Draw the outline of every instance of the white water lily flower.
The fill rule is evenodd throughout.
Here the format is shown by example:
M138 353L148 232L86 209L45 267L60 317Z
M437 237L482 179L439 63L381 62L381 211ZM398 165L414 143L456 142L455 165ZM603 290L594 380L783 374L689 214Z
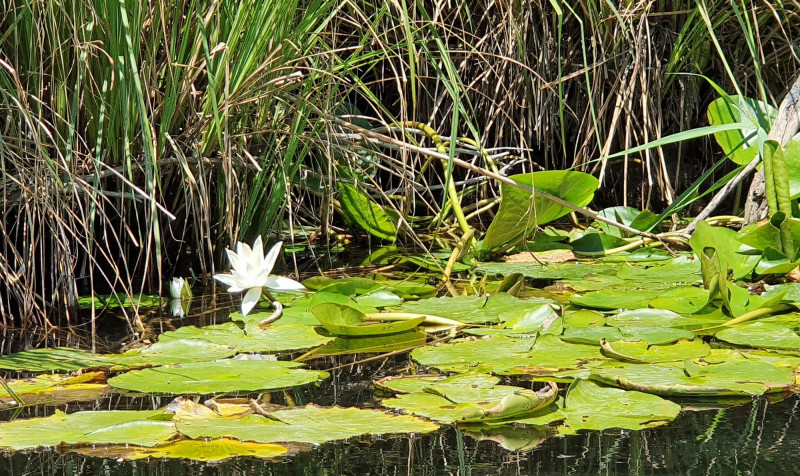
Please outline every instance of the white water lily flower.
M170 283L170 296L174 299L179 299L188 298L192 297L191 289L185 279L181 277L174 277Z
M231 266L231 273L213 275L214 279L230 286L228 293L246 291L242 304L242 315L247 315L257 303L261 295L263 288L278 290L300 290L305 289L303 285L289 278L270 275L281 249L282 241L275 244L265 256L263 252L263 245L260 235L255 241L252 248L245 243L237 242L236 251L226 250Z

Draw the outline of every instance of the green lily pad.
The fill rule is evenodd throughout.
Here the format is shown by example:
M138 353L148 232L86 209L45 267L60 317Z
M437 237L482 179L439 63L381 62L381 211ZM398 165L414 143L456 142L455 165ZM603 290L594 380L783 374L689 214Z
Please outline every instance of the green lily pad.
M710 346L699 339L682 340L666 345L649 345L644 341L635 341L631 342L621 341L612 342L600 341L605 355L624 362L645 363L667 362L704 357L710 353Z
M637 430L661 425L673 420L680 413L681 406L657 396L645 393L604 387L588 380L577 380L569 388L565 398L563 411L566 416L564 424L574 431L585 430L600 430L616 428Z
M386 435L408 433L426 433L437 429L438 425L412 416L387 414L381 411L339 407L325 408L310 405L305 407L271 412L272 419L254 413L240 418L232 417L213 416L205 418L184 418L176 413L177 427L181 433L193 439L204 438L231 438L262 443L291 442L321 444L330 441L347 439L363 435Z
M0 423L0 448L15 450L33 449L41 447L52 447L64 445L91 444L120 444L124 443L149 447L164 443L178 434L172 421L165 421L162 411L90 411L74 413L69 415L57 410L54 415L43 418L24 419Z
M748 324L724 329L719 331L715 334L715 338L736 345L759 348L766 348L800 350L800 336L791 328L785 325L779 323L765 322L756 322Z
M330 342L333 338L320 335L312 327L303 325L292 325L270 326L263 328L250 321L246 321L244 331L234 323L227 323L207 326L200 328L193 326L185 326L173 331L165 332L159 336L159 342L169 342L182 339L201 340L232 348L241 353L262 352L272 352L307 349Z
M312 383L329 376L326 372L300 369L301 364L291 362L279 361L219 360L212 362L202 362L172 365L131 371L109 379L108 383L113 387L142 392L177 394L205 394L238 391L274 390Z
M364 313L353 307L335 303L323 303L313 307L312 312L326 330L335 335L346 336L372 336L394 334L408 331L425 322L425 317L421 317L403 321L391 322L380 322L368 321Z
M57 371L73 371L90 368L109 368L116 364L109 356L101 355L78 349L62 347L35 349L0 357L0 369L9 370L38 372Z
M545 304L523 312L518 316L508 320L499 326L491 328L482 327L468 328L464 330L465 333L475 335L489 335L496 334L512 336L519 335L536 335L536 333L547 333L559 335L563 330L563 321L552 305Z
M676 286L661 293L655 298L649 301L649 306L656 309L667 310L682 314L693 314L698 312L704 308L709 302L709 294L708 290L694 286Z
M474 268L473 273L480 274L507 276L515 273L519 273L529 279L542 280L575 279L591 275L615 275L620 266L619 264L582 261L551 263L544 265L535 262L531 263L502 262L494 263L483 263Z
M479 339L457 339L450 342L416 349L411 353L411 357L422 365L436 368L443 371L467 372L473 369L486 369L486 371L498 371L513 367L521 362L526 362L525 358L535 342L535 338L520 339L501 336L492 336Z
M591 379L628 389L669 396L700 396L704 397L758 395L774 391L780 391L791 386L794 382L791 369L777 367L765 362L739 360L703 365L687 360L685 364L686 368L682 368L651 364L631 364L613 367L602 367L592 370Z
M555 303L551 299L533 298L525 300L519 299L504 293L500 293L489 296L469 296L465 295L452 297L430 298L404 303L401 311L406 312L433 315L451 319L467 324L496 323L507 321L544 304Z
M679 257L665 263L663 262L648 267L627 265L623 266L617 274L618 277L627 281L632 281L638 283L648 282L653 283L666 283L670 284L679 283L691 284L701 282L700 271L700 260L690 260L686 257Z
M450 383L447 378L434 381L429 377L421 377L421 388L415 392L398 395L394 398L385 399L380 403L386 407L400 409L407 413L422 416L445 423L462 422L480 422L490 420L508 420L533 414L551 407L557 396L557 391L553 385L536 392L518 387L499 385L486 386L484 377L476 376L477 384L470 384L467 376L462 376L457 383ZM552 411L546 411L553 421L563 418Z
M567 342L595 345L599 345L600 340L604 339L609 341L624 340L623 336L619 329L615 327L605 326L593 326L591 327L567 328L561 337L561 339Z
M669 310L644 308L626 311L607 317L607 324L619 327L666 327L686 329L694 329L712 326L723 323L727 320L724 316L712 315L713 316L695 315L691 317L685 317Z
M109 355L114 361L117 367L129 368L134 367L164 365L174 363L180 363L215 360L230 357L237 353L237 349L232 346L215 344L205 340L197 339L178 339L172 340L168 339L139 349L131 350L119 355Z
M86 456L131 461L140 459L159 458L184 459L208 462L217 462L236 457L253 457L265 459L284 457L289 450L284 445L257 443L226 438L210 440L179 440L175 442L150 448L126 445L120 446L86 447L73 449L70 451Z
M424 344L427 339L427 332L419 330L413 330L406 332L381 336L353 337L340 337L329 343L313 351L313 356L334 355L364 353L385 353L408 349Z
M43 374L32 378L12 379L7 379L6 383L15 394L24 401L25 405L44 404L56 405L73 401L79 401L97 399L110 392L110 388L106 383L106 372L100 371L98 372L85 372L80 375L56 374ZM0 408L13 407L18 404L5 388L0 387Z
M606 290L590 292L583 295L575 294L570 297L570 302L579 306L604 310L627 309L646 308L650 300L658 296L661 292L657 290L640 290L633 292L627 289L611 289Z

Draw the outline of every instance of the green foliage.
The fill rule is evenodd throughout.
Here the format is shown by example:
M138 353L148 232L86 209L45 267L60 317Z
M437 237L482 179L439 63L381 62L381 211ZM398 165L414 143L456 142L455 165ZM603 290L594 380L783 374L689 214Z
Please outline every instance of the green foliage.
M485 234L482 245L483 250L503 250L524 240L536 227L568 214L571 210L548 199L506 184L501 184L502 201L497 214ZM524 185L548 192L577 206L585 206L592 200L599 183L595 177L581 172L563 171L547 171L516 175L510 178Z

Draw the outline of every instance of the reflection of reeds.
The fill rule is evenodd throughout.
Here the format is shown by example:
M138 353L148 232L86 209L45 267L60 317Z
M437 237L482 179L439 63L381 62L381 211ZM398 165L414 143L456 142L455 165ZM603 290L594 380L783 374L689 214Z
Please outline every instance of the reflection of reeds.
M55 323L57 314L74 323L74 299L79 290L108 287L129 294L159 287L160 279L190 268L211 273L220 250L238 238L248 240L282 226L286 210L297 224L328 225L333 204L331 180L338 165L357 167L343 132L317 114L360 111L407 141L418 137L391 125L408 119L429 124L447 139L470 136L487 148L506 147L549 168L580 167L602 175L636 206L646 204L652 192L669 201L681 184L682 155L655 152L615 163L589 162L602 155L701 124L706 96L702 79L668 73L706 73L733 92L733 77L744 93L776 102L800 62L790 40L799 33L796 2L729 3L716 0L641 2L530 2L522 4L465 2L336 2L332 0L81 1L62 3L9 1L0 15L0 160L3 209L0 228L0 315L5 325L17 314L31 324ZM371 152L382 161L370 190L393 189L392 195L375 195L403 214L434 215L451 221L442 191L446 169L435 164L421 174L425 157L384 149ZM484 184L457 170L456 177L476 208L493 200Z

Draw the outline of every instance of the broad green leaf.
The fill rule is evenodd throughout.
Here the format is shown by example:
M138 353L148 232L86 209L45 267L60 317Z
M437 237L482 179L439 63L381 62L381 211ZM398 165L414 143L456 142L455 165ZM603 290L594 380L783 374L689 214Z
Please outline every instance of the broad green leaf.
M690 240L690 244L695 253L700 257L706 247L715 249L722 265L733 271L733 279L741 279L749 275L756 265L759 259L757 255L744 254L739 252L742 247L738 233L733 230L722 227L713 227L701 220Z
M627 341L632 342L641 341L646 345L660 345L672 343L682 339L694 339L695 335L691 331L667 327L628 326L620 328L605 326L595 326L579 328L569 328L565 330L562 341L599 345L601 338L614 344L614 341Z
M185 326L173 331L165 332L159 336L160 342L168 342L176 340L200 340L232 348L241 353L258 352L271 352L307 349L330 342L333 338L320 335L311 326L301 325L292 325L270 326L262 328L248 320L245 324L244 331L234 323L217 324L198 328L194 326ZM212 357L204 360L214 360Z
M208 440L179 440L171 443L150 448L135 446L85 447L72 449L69 451L86 456L129 461L142 459L163 458L183 459L208 462L217 462L237 457L253 457L265 459L280 458L287 454L288 448L281 445L249 442L226 438Z
M189 338L172 340L168 338L162 342L158 342L139 349L130 350L120 355L109 355L118 366L128 368L146 366L153 366L177 363L217 360L233 356L238 352L234 346L216 344L206 340Z
M578 261L574 262L551 263L544 265L535 262L529 263L500 262L496 263L482 263L473 270L477 274L507 276L514 273L520 273L528 278L536 280L550 280L582 278L589 275L615 275L622 265L614 263Z
M538 307L532 308L523 312L517 316L508 320L499 326L490 328L467 328L463 332L474 335L484 335L499 334L511 336L516 335L534 335L537 333L547 333L559 335L563 332L563 321L551 304L545 304Z
M682 329L696 329L721 324L727 319L723 316L714 316L710 317L703 315L695 315L691 317L682 316L672 311L661 309L633 309L635 310L624 311L612 316L608 316L606 320L607 324L622 328L637 327L641 326L650 328L655 327L668 327Z
M668 262L661 262L648 267L627 265L623 266L617 274L617 277L629 281L640 283L645 282L674 284L678 283L691 284L700 282L700 261L695 259L691 260L684 256L672 260Z
M720 125L738 123L748 123L749 127L731 131L717 132L714 135L717 141L731 160L740 165L746 165L758 154L758 136L761 131L765 137L777 114L777 110L770 105L755 99L734 95L733 96L716 98L708 107L708 118L711 125Z
M109 368L116 364L110 357L74 348L57 347L51 348L34 349L0 357L0 369L22 371L40 372L51 371L72 371L89 368Z
M570 245L575 253L587 256L592 256L598 253L615 249L629 244L628 242L618 236L594 231L588 231L580 237L570 242Z
M421 416L445 423L462 422L479 422L491 420L506 420L526 417L531 414L546 413L554 421L562 419L552 404L558 395L551 386L536 392L518 387L499 385L486 386L484 377L475 376L479 384L471 384L466 376L459 379L457 383L451 383L446 379L433 379L423 376L418 388L410 393L398 395L394 398L385 399L380 403L386 407L400 409L406 413Z
M614 342L602 341L601 346L605 355L624 362L643 363L652 363L676 361L704 357L710 353L710 347L700 339L680 340L673 343L662 345L650 345L644 341L618 341Z
M112 378L108 382L112 387L144 392L175 394L206 394L239 391L276 390L315 382L328 377L326 372L301 369L298 363L282 361L219 360L214 362L203 362L171 365L131 371Z
M682 285L684 286L676 286L661 293L649 302L649 306L656 309L665 310L680 314L694 314L705 308L709 301L709 291L699 287Z
M131 444L141 446L154 446L165 443L177 435L174 422L164 420L162 411L88 411L68 414L58 411L53 415L43 418L24 419L0 423L0 448L15 450L31 449L64 445L91 444Z
M635 292L624 289L611 289L606 290L590 292L583 295L578 294L574 294L569 298L571 303L584 307L605 310L640 308L647 307L649 302L661 293L657 290L639 290Z
M790 188L790 198L794 200L795 199L800 198L800 141L796 139L793 139L786 144L783 148Z
M344 336L373 336L395 334L408 331L425 322L425 316L405 321L391 322L380 322L368 321L364 313L353 307L335 303L322 303L313 307L311 311L324 328L335 335Z
M791 369L777 367L768 363L743 360L728 361L728 362L700 365L689 360L685 364L686 368L652 364L630 364L613 367L600 367L593 370L591 378L608 384L660 395L713 397L717 396L758 395L773 391L780 391L791 386L794 382Z
M385 353L408 349L424 344L427 339L427 332L419 330L412 331L395 334L381 336L361 337L340 337L313 351L313 356L335 355L364 353Z
M337 184L340 194L340 202L343 210L347 217L365 231L379 238L391 241L395 239L397 231L396 221L390 217L382 207L374 202L368 195L362 192L355 186L348 184L339 182Z
M736 345L758 348L766 348L800 350L800 336L791 328L782 324L762 321L734 327L727 328L719 331L715 334L714 338Z
M97 399L110 392L110 388L106 383L106 372L85 372L79 375L55 374L44 374L29 378L13 379L6 379L6 383L16 395L22 399L26 405L37 405L41 404L56 405L73 401L85 401ZM0 408L17 406L16 401L4 388L0 386Z
M646 230L652 227L658 221L658 216L647 210L641 211L632 207L622 206L616 206L603 209L598 214L603 217L631 227L640 230ZM601 231L607 235L618 237L626 237L629 233L621 231L617 228L600 221L595 221L593 225L599 227Z
M525 362L529 351L534 345L535 339L519 339L501 336L492 336L479 339L457 339L450 342L423 347L416 349L411 353L411 357L422 365L436 368L443 371L466 372L476 367L488 369L485 371L496 371L505 370Z
M424 421L413 416L388 414L381 411L352 408L323 408L310 405L305 407L287 410L276 411L269 414L275 419L270 419L260 415L252 414L240 418L219 416L206 418L176 418L178 430L183 434L193 439L206 438L231 438L262 443L291 442L316 444L368 435L381 436L408 433L427 433L438 428L437 424Z
M504 293L500 293L489 296L470 296L466 295L451 297L430 298L404 303L402 307L402 312L429 314L459 321L468 324L495 323L503 322L520 316L524 313L537 308L543 304L553 303L552 299L536 298L522 300Z
M673 420L680 413L681 406L657 396L639 392L604 387L588 380L576 380L569 388L565 398L563 411L566 416L565 424L573 431L586 430L600 430L617 428L637 430L661 425Z
M499 209L484 237L482 246L484 250L504 249L526 238L530 232L538 226L558 218L572 211L536 194L505 184L501 184L502 201ZM548 192L578 206L584 206L590 203L599 184L595 177L581 172L569 171L546 171L511 176L510 178L524 185Z

